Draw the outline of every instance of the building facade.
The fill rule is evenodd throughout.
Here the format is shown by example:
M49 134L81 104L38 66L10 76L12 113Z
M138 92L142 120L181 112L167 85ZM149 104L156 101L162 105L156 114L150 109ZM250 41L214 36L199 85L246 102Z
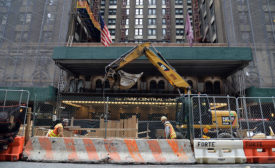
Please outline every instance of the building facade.
M146 0L39 0L0 0L0 87L7 88L42 88L52 86L58 88L60 93L75 96L87 95L94 97L102 96L102 90L104 75L104 67L113 60L139 43L150 41L155 45L175 68L178 72L192 87L194 93L201 92L213 95L240 95L247 88L253 86L261 88L266 87L275 87L274 80L274 52L274 2L270 0ZM151 64L143 58L127 69L131 72L140 72L140 66L146 75L129 91L113 91L105 82L105 88L107 96L136 97L166 98L179 96L177 92L158 71L154 70ZM100 14L103 17L112 37L113 43L111 47L105 48L100 44L100 32L94 23L93 19L98 20ZM190 15L194 30L194 47L188 46L185 36L186 13ZM253 62L250 58L250 46L253 53ZM81 113L70 113L70 117ZM152 109L150 115L159 108ZM79 2L87 4L84 8ZM170 109L166 109L164 113L168 113ZM89 104L94 113L93 105ZM88 117L85 113L82 118ZM150 111L149 105L146 110Z
M241 76L244 82L242 82L241 86L237 85L235 86L247 88L253 86L260 88L274 88L275 84L274 78L275 66L275 59L274 55L275 51L274 39L275 31L274 25L275 9L275 2L271 0L224 0L220 2L222 2L223 14L224 18L225 32L227 40L229 46L247 46L252 48L253 54L253 60L248 67L244 69L244 71L238 73L234 78L237 79Z
M65 44L67 37L69 15L68 14L71 9L71 2L55 0L1 0L0 3L0 76L0 87L41 87L56 86L59 70L55 65L51 58L53 49L56 46Z

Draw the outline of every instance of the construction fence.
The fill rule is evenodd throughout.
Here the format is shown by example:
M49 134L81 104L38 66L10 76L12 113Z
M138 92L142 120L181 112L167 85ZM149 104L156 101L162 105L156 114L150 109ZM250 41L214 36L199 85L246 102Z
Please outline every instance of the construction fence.
M193 96L190 101L191 105L191 114L190 118L192 119L190 130L192 136L196 139L214 139L212 138L219 139L262 139L271 138L274 136L275 124L274 120L275 108L275 97L241 97L237 98L226 96L223 97L219 96Z
M63 119L68 118L70 122L65 136L89 137L106 138L133 138L160 139L164 138L164 126L160 120L161 116L166 116L180 137L194 139L221 139L268 138L272 138L275 127L274 117L275 113L275 98L259 97L255 98L245 97L241 97L237 98L228 96L186 95L182 97L170 99L156 98L98 97L67 95L59 96L59 100L56 106L49 104L39 104L34 106L35 118L33 122L33 135L46 135L48 129L53 129L54 125Z

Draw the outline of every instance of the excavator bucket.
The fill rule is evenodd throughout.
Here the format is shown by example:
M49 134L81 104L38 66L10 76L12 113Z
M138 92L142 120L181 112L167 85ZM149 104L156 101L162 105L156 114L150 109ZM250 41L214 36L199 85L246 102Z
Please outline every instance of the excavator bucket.
M132 74L125 72L121 70L119 70L118 73L120 79L119 84L120 89L131 89L129 88L133 87L143 74L143 72L139 74Z

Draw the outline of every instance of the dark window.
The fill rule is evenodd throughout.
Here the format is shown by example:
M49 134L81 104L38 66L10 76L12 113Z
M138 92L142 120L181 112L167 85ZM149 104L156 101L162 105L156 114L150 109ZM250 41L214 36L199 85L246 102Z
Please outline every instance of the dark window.
M175 10L175 14L178 15L182 15L183 13L183 9L179 8L176 8Z
M158 89L165 89L165 82L162 80L161 79L158 83Z
M116 19L109 19L108 21L108 25L115 25L116 23Z
M117 4L117 0L110 0L110 5L116 5Z
M220 82L219 81L215 81L214 84L214 94L220 94L221 93Z
M116 15L116 9L109 9L109 15Z
M182 5L183 4L183 0L175 0L175 5Z
M176 18L176 25L184 25L184 20L181 18Z
M110 88L110 85L108 80L105 81L105 86L103 87L107 88Z
M102 82L99 78L96 82L96 89L101 89L102 87Z
M205 85L205 90L206 94L213 94L213 84L210 82L206 82Z
M190 80L187 81L187 83L191 86L189 87L193 88L193 82Z
M150 90L152 91L157 90L157 84L155 80L152 80L150 83Z

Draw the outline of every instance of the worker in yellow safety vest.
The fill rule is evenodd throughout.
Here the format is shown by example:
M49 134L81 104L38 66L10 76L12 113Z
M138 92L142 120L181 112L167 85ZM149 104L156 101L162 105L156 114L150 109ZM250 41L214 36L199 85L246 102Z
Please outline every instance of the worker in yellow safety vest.
M63 119L62 123L60 123L56 124L53 130L49 130L47 134L48 137L64 137L63 132L64 126L68 126L69 120L67 119Z
M166 116L162 116L161 119L162 125L163 123L165 127L164 131L165 135L164 135L166 139L176 139L177 137L176 133L172 125L168 120L167 122L167 118Z

